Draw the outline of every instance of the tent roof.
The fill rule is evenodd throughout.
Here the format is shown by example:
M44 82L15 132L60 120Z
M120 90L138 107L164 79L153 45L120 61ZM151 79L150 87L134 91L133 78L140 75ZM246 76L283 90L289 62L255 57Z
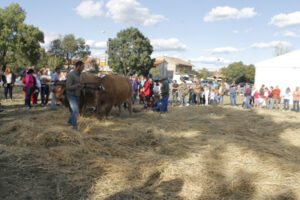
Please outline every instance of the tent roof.
M260 62L255 64L255 67L258 68L296 68L300 68L300 50L298 50L279 56L266 60Z

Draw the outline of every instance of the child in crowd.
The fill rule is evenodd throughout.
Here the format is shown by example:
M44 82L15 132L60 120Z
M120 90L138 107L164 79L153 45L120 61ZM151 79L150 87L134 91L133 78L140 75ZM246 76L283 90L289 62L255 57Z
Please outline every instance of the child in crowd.
M217 105L218 104L219 96L219 90L217 89L215 89L215 94L214 101L214 105Z
M210 98L210 104L213 105L214 103L215 95L215 91L213 90L212 89L209 96Z
M259 106L259 102L260 94L256 89L254 93L253 92L254 102L254 107L258 107Z

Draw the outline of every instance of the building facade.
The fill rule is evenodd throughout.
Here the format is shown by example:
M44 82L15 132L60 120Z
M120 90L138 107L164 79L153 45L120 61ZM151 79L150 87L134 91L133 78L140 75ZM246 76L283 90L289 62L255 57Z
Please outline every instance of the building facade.
M154 67L158 75L161 76L167 77L172 79L174 76L175 75L182 75L182 74L186 75L190 75L192 72L192 64L189 62L176 58L164 56L160 57L155 58Z

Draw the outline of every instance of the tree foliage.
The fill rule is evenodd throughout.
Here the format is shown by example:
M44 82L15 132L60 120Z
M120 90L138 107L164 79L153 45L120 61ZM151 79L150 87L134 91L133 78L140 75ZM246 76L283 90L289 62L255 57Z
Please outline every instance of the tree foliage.
M227 81L232 82L236 81L235 82L237 83L244 82L254 83L255 73L255 69L254 65L246 65L241 62L237 62L230 64L227 68L223 68L222 74L225 76Z
M276 47L275 45L274 51L274 55L277 56L283 55L290 52L291 51L291 47L289 46L287 46L281 43L279 43Z
M120 31L117 35L117 37L108 41L108 63L112 70L118 73L133 75L134 74L141 74L147 76L151 68L153 67L154 59L151 59L151 55L153 51L153 48L150 43L150 40L143 35L138 29L134 28L130 28Z
M74 35L73 34L69 34L60 39L57 39L51 42L50 51L54 56L61 58L66 61L67 61L68 65L69 69L71 64L72 59L84 59L90 55L91 54L89 46L85 44L85 40L81 38L76 39Z
M44 34L37 28L31 25L26 25L24 22L26 15L25 11L17 4L12 4L4 9L0 9L0 64L4 69L6 65L10 65L15 69L29 65L36 65L39 59L41 51L40 42L44 42Z
M208 78L208 77L214 73L211 72L207 69L206 68L202 68L202 69L197 71L195 70L192 71L193 75L194 75L199 79L204 79L204 80Z

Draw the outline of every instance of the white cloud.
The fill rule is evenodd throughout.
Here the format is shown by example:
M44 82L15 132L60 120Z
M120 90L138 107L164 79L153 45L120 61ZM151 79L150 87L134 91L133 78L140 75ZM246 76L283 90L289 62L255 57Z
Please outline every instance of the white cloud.
M107 16L111 18L116 22L126 23L140 25L145 26L149 26L154 25L158 23L164 19L164 15L158 15L150 14L149 9L147 8L142 7L140 3L135 0L109 0L107 4L106 3L107 10L108 8Z
M265 43L263 42L259 43L255 43L250 46L252 48L274 48L280 46L286 47L287 48L291 48L292 46L293 45L288 42L282 41L271 41L273 42Z
M190 59L192 62L206 64L216 64L214 65L223 64L229 64L234 62L223 58L217 57L210 57L200 56L202 57L194 58Z
M49 48L52 41L61 37L62 37L59 33L52 31L44 31L44 43L41 43L41 46L47 49Z
M286 31L284 34L285 37L297 38L300 37L300 34L298 34L294 32L290 31Z
M204 21L207 22L211 22L223 20L232 19L251 18L259 14L254 11L254 8L244 8L240 10L227 6L223 7L218 7L214 8L204 17Z
M86 40L86 44L90 46L91 49L106 49L107 47L107 42L96 42L93 40Z
M240 32L238 30L234 30L233 33L238 34Z
M93 0L84 0L76 7L76 11L78 15L82 16L84 18L88 18L99 17L104 15L104 11L102 10L103 6L103 1L94 2Z
M273 16L271 19L270 25L271 24L272 24L278 27L284 27L300 25L300 11L297 12L286 14L281 13L281 14Z
M100 51L102 50L91 50L91 57L101 57L105 55L105 51L104 50Z
M243 50L244 49L239 48L229 47L218 47L220 48L216 48L207 50L208 53L213 54L226 54L239 52Z
M168 39L151 39L151 43L154 48L155 51L185 51L187 49L187 45L184 44L179 41L179 39L175 38L172 38Z

